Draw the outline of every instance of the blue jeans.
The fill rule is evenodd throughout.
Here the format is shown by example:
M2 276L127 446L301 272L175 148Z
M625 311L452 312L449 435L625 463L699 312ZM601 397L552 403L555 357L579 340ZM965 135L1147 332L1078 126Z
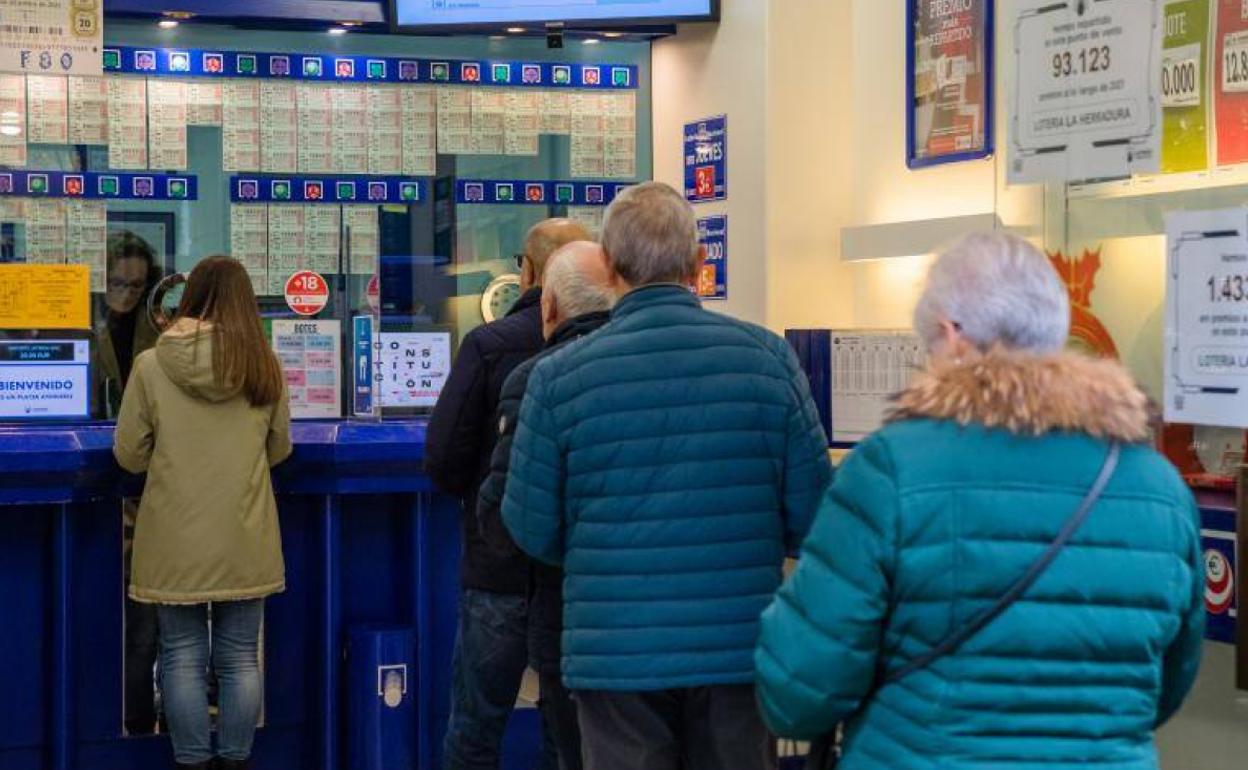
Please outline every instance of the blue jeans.
M466 589L461 592L457 637L453 657L451 713L443 751L444 770L495 770L499 767L501 746L507 723L516 702L528 657L528 602L526 597ZM543 743L543 754L538 770L556 770L558 762L553 739L547 734Z
M210 651L207 604L193 605L158 605L161 678L164 710L177 762L188 765L213 760L207 679ZM263 616L263 599L212 603L211 662L219 684L218 707L218 755L228 760L246 760L250 755L255 729L262 707L262 683L259 668L259 637Z

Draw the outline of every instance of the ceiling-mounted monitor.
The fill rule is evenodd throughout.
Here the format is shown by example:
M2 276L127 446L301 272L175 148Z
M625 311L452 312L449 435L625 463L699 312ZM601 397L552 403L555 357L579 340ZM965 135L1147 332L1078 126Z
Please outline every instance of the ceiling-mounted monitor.
M396 31L431 32L516 25L542 25L562 22L571 28L628 26L698 21L718 20L720 0L390 0L391 22Z

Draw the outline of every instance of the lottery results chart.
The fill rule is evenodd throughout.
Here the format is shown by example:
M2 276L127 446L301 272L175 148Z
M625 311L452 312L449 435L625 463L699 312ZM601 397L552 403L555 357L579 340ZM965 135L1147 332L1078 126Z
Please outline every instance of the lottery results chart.
M284 371L290 400L291 415L293 419L336 418L341 416L341 382L342 376L340 343L341 325L339 321L273 320L272 325L272 344Z

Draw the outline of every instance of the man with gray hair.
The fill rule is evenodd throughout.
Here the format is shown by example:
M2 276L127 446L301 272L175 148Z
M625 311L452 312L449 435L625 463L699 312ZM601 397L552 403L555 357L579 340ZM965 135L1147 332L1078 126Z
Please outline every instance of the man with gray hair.
M594 770L667 770L681 767L756 770L776 767L775 747L755 707L753 652L761 612L780 583L784 555L804 538L831 474L826 439L797 358L782 339L761 328L706 311L689 289L702 261L693 211L686 201L668 185L649 183L624 190L607 210L602 239L611 283L620 298L606 328L539 361L529 378L513 446L501 516L516 542L528 554L564 569L563 683L575 693L586 765Z
M498 441L491 462L490 474L480 489L477 512L483 539L501 553L521 555L502 523L500 513L515 427L530 373L541 359L606 325L615 297L609 286L604 252L598 244L582 241L565 246L554 253L547 263L541 305L545 348L542 354L518 366L503 385L498 411ZM540 685L540 706L545 734L555 744L561 770L581 770L581 747L575 707L560 677L560 635L562 631L562 569L535 561L529 588L528 643L529 666L538 674Z

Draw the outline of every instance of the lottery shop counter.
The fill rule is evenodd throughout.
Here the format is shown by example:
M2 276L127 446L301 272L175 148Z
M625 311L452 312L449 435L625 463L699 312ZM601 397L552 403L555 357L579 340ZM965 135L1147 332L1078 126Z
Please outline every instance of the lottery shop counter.
M361 423L344 421L294 423L295 454L274 473L287 569L287 591L268 600L263 638L264 712L254 751L255 766L271 770L352 768L352 701L378 684L349 676L346 643L351 630L380 626L412 629L416 642L402 686L412 723L397 727L408 735L418 768L435 768L448 712L451 650L454 641L460 540L457 502L435 492L423 472L424 420ZM171 750L166 736L128 736L123 725L124 604L122 499L140 495L143 480L123 474L111 457L112 429L108 424L0 428L0 602L6 627L0 638L0 764L5 770L144 770L171 766ZM508 735L506 767L529 767L537 746L537 712L520 710Z

